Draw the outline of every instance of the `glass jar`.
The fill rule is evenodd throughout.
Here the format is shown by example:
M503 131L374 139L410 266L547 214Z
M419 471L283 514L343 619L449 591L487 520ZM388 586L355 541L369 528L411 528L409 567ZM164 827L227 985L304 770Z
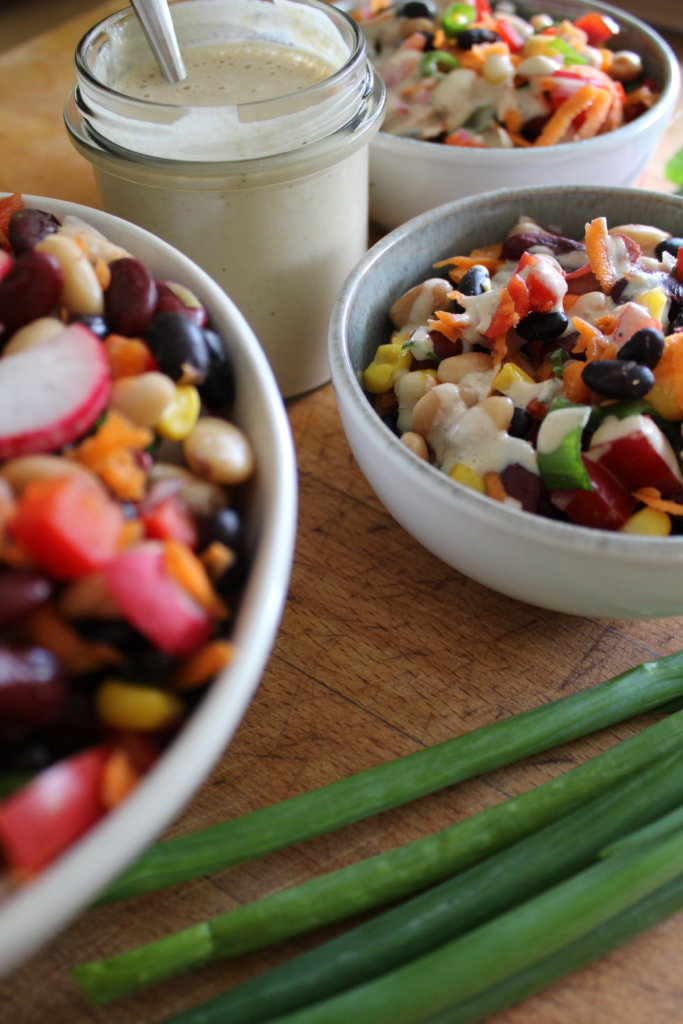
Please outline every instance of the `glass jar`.
M176 86L161 82L157 93L149 93L136 70L153 59L132 8L107 17L84 36L76 50L77 84L66 102L65 121L73 144L93 166L103 206L107 211L143 226L187 254L221 284L246 317L263 346L284 397L299 395L328 381L327 336L329 314L343 280L368 247L368 144L379 128L384 105L384 88L368 61L362 32L349 15L321 0L179 0L170 7L184 60L203 47L204 65ZM275 78L263 97L227 103L217 102L232 85L226 52L247 48L250 55L265 46L312 64L317 80L294 89ZM192 76L206 85L199 99L187 88Z

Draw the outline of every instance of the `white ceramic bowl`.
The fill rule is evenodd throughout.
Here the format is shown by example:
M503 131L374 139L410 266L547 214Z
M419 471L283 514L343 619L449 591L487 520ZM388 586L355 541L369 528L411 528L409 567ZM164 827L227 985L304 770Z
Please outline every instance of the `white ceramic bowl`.
M370 144L370 218L383 228L390 229L431 208L462 197L491 190L532 185L605 185L628 186L638 182L669 121L678 97L680 85L680 68L670 48L657 32L634 16L603 3L579 0L533 0L518 4L523 11L548 12L551 16L574 18L592 9L610 14L623 28L614 45L616 49L637 51L642 58L646 72L660 84L661 96L651 109L632 122L604 135L578 142L540 148L482 149L449 146L396 136L380 131Z
M617 619L672 616L683 614L683 536L656 539L578 527L507 507L455 482L407 449L374 411L358 378L372 359L377 345L388 340L391 327L386 313L395 298L430 275L433 262L500 240L522 212L541 224L561 227L562 234L582 238L585 222L604 214L610 224L650 223L683 237L683 198L636 189L538 187L534 189L504 190L456 201L417 217L377 243L349 276L334 308L330 331L331 374L342 423L351 448L364 475L389 512L423 546L454 568L500 593L553 610L579 615Z
M266 359L244 317L216 283L184 255L146 231L111 215L70 203L26 195L25 202L60 216L71 214L80 217L147 264L156 276L186 284L207 307L213 327L221 334L233 357L237 379L237 395L233 418L247 433L255 451L257 472L249 493L247 524L252 555L251 569L232 633L238 652L232 664L217 678L189 720L155 766L124 803L26 887L0 902L0 974L10 970L52 937L132 861L183 808L228 744L257 688L274 641L289 583L296 525L297 481L294 451L283 403Z

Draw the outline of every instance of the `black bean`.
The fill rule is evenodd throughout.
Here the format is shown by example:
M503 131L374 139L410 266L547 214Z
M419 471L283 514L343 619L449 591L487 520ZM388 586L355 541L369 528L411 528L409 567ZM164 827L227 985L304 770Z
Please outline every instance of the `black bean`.
M80 323L87 327L94 334L99 338L104 339L111 332L108 324L103 316L95 314L80 314L72 318L72 322Z
M654 369L663 354L665 346L664 334L660 331L653 328L643 328L638 330L622 345L617 354L619 359L633 361L641 365Z
M145 333L145 340L161 370L174 380L186 383L201 384L207 379L211 364L211 355L202 329L184 315L176 312L165 312L156 315Z
M209 368L206 378L199 388L202 399L209 410L214 413L227 408L234 402L236 391L236 382L235 371L232 359L220 336L211 329L205 328L203 332L204 341L209 354Z
M683 330L683 305L672 306L669 313L669 323L668 328L670 334L676 331Z
M553 339L561 335L568 325L568 318L561 310L546 313L536 312L530 313L518 323L516 329L518 334L527 341L543 341Z
M511 422L508 428L508 433L510 436L524 439L528 438L534 425L534 421L530 414L522 407L515 406Z
M31 249L40 241L48 235L57 232L61 222L52 214L38 209L30 208L25 208L16 211L11 215L8 226L8 237L11 248L16 256Z
M436 15L436 9L435 5L425 0L409 0L396 9L397 16L408 19L421 18L433 19Z
M650 368L631 361L615 359L613 360L598 360L588 363L582 372L582 378L587 387L601 396L618 399L637 398L644 397L654 386L654 376Z
M501 37L493 30L478 28L466 29L458 33L453 39L461 50L469 50L475 45L486 43L499 42Z
M490 288L490 276L488 271L484 266L478 265L474 265L468 269L461 279L456 289L463 295L478 295Z
M220 593L227 596L235 592L242 584L246 578L247 560L243 531L243 521L238 511L232 507L227 507L203 518L199 523L199 549L207 547L211 543L218 542L233 552L236 560L216 582Z
M677 255L678 251L683 245L683 238L677 237L672 237L659 242L655 248L655 253L658 259L662 259L664 252L666 252L673 256Z

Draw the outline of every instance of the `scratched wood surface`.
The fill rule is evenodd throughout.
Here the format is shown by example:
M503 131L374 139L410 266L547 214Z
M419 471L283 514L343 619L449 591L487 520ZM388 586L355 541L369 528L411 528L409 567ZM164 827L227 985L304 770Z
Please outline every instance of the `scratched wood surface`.
M636 622L594 621L551 613L505 598L461 576L424 551L389 517L360 474L343 436L330 386L288 404L299 464L300 514L296 560L280 632L260 688L231 746L168 834L176 834L256 808L376 763L601 681L637 663L677 650L683 645L683 619ZM421 835L549 778L633 731L640 723L630 723L433 796L369 821L223 873L129 902L84 913L27 964L0 983L0 1019L15 1024L150 1024L310 946L322 936L308 937L155 987L104 1009L89 1006L70 982L69 966L94 956L111 954L330 869ZM0 53L0 191L17 190L99 205L90 170L69 144L62 123L62 104L73 79L71 57L79 37L94 21L120 4L104 3ZM683 1024L682 913L614 953L494 1018L495 1024ZM664 189L663 161L683 143L680 113L658 152L644 184ZM0 6L0 44L12 17L12 5ZM681 38L671 37L681 56Z

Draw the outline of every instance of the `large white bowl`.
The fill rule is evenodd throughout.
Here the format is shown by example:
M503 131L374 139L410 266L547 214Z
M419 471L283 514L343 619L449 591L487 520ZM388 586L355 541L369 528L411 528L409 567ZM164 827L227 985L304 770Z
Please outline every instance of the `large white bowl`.
M520 214L527 214L541 224L560 227L563 234L581 238L586 221L604 214L610 224L650 223L683 237L683 198L635 189L540 187L500 191L456 201L427 213L396 229L373 247L348 278L338 298L331 321L329 345L332 379L345 434L363 474L393 517L428 550L465 575L511 597L560 612L613 619L659 617L683 614L683 536L656 539L584 528L530 514L496 502L457 483L407 449L377 415L362 388L360 377L379 344L388 341L391 326L386 313L396 297L432 274L432 264L442 258L469 252L472 248L501 240Z
M215 282L184 255L146 231L116 217L75 204L26 195L26 203L62 216L70 214L80 217L147 264L157 277L182 282L207 306L213 327L220 333L233 357L238 382L233 419L247 432L255 451L257 472L250 490L246 522L252 554L251 570L235 621L232 635L238 652L232 664L217 678L189 720L155 766L126 801L31 883L0 903L0 975L13 968L61 929L137 856L182 809L228 744L257 688L274 641L288 587L296 527L297 483L294 449L283 403L266 359L243 315Z
M482 149L448 146L379 132L370 144L370 218L380 226L390 229L431 208L462 197L491 190L532 185L604 185L627 186L638 182L672 115L680 89L680 67L669 46L656 31L632 15L605 3L580 0L532 0L518 4L524 11L545 12L557 18L575 18L591 9L610 14L623 28L614 45L617 50L633 50L640 54L647 72L661 87L661 96L651 109L630 123L604 135L578 142L538 148Z

